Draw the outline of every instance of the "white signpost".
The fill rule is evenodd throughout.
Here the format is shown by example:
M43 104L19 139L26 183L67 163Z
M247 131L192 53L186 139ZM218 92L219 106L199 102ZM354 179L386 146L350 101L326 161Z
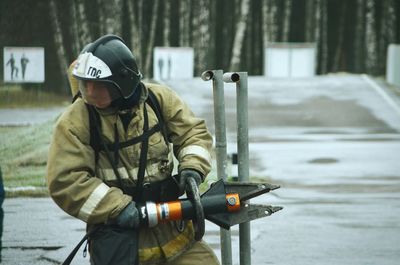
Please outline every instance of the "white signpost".
M3 75L5 83L42 83L45 81L44 52L44 47L4 47L3 52Z
M297 77L310 77L315 75L316 67L316 49L315 44L311 43L269 43L265 49L264 58L264 76L272 78Z
M185 47L154 47L153 66L153 78L156 80L181 79L188 79L193 78L194 66L194 52L193 48Z

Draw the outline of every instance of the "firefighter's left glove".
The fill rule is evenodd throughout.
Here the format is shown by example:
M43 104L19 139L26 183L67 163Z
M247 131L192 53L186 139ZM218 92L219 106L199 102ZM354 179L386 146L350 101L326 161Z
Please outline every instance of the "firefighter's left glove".
M121 227L126 228L135 228L139 227L139 213L137 208L135 202L132 201L125 207L117 217L115 220L116 224Z
M199 172L195 170L191 169L183 169L180 173L179 183L179 187L181 194L185 192L186 190L186 186L188 182L188 179L191 178L195 180L198 187L202 183L203 179L203 178Z

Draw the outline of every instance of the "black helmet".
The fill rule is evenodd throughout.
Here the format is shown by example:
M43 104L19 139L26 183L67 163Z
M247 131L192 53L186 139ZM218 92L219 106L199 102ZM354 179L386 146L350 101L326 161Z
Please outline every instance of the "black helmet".
M111 85L117 89L117 93L125 99L130 98L138 87L142 76L137 66L136 61L132 53L120 37L113 35L106 35L101 37L94 42L86 45L82 52L79 56L76 64L72 72L73 76L80 80L105 82ZM110 94L115 94L113 90Z

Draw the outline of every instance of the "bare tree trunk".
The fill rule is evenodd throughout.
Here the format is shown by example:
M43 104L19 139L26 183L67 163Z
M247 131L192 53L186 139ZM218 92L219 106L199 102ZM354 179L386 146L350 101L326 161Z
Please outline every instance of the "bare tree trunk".
M242 68L254 73L258 70L258 61L254 58L261 58L256 56L261 56L259 52L261 47L259 48L260 43L262 43L262 35L258 32L260 23L256 23L256 19L257 20L262 8L260 2L250 1L249 6L249 14L253 14L248 16L247 21L247 25L246 36L247 36L244 40L244 45L245 45L242 49L244 55L244 59L242 55L241 64Z
M186 47L190 46L190 14L191 0L181 0L180 5L180 16L179 25L181 34L179 40L180 38L180 42L179 42L181 47Z
M58 12L55 0L50 0L49 3L50 14L52 23L51 24L53 31L53 39L56 49L58 59L59 63L60 75L63 77L61 86L63 86L64 87L66 92L68 92L67 79L67 72L68 66L62 33L61 28Z
M91 40L91 39L88 21L86 13L85 2L84 0L77 0L77 4L76 6L78 10L77 15L78 32L80 51L86 45L93 40Z
M277 20L277 16L278 8L276 5L276 1L274 0L267 0L261 2L262 16L262 25L263 47L265 48L269 42L276 42L277 40L278 33Z
M248 70L251 74L255 74L257 75L262 74L263 66L263 61L262 59L264 54L263 33L262 23L263 18L262 13L262 2L251 2L252 6L250 12L254 14L253 20L251 28L251 33L252 31L251 37L248 38L249 42L247 50L248 52L250 46L250 52L253 51L249 57L250 61L247 66Z
M385 27L387 31L387 44L396 43L396 38L399 37L398 27L398 23L397 25L395 20L400 19L397 15L399 10L398 9L396 14L396 4L395 0L387 0L385 5L386 15L385 13L386 21L386 25Z
M305 41L308 42L315 42L315 15L314 17L315 12L314 9L315 7L314 2L315 4L315 0L306 0L305 15Z
M77 6L75 2L77 1L73 0L69 2L71 3L71 5L69 11L70 9L70 17L72 18L71 23L71 27L70 25L69 30L71 37L71 49L74 57L77 57L80 51L81 47L79 40L79 31L76 18L77 18L78 14L77 13Z
M289 39L290 27L291 12L292 6L292 0L285 0L284 5L284 13L283 24L283 28L282 41L284 42L288 42Z
M247 19L249 11L249 0L243 0L241 4L240 14L238 22L236 26L236 30L232 49L232 55L230 63L230 67L229 67L231 71L238 71L240 67L240 62L242 47L243 40L244 38L247 25Z
M380 32L378 40L379 48L378 61L379 63L378 68L379 66L378 73L385 73L386 63L387 51L389 43L395 43L396 39L396 21L395 8L395 4L394 0L387 0L382 2L382 5L380 17Z
M327 31L327 4L326 0L316 0L316 6L315 13L316 11L315 34L315 40L317 44L317 53L319 73L323 74L327 74L328 54Z
M114 0L110 1L106 1L102 2L102 7L104 11L103 16L104 16L101 20L104 24L106 34L113 34L121 36L122 32L122 0Z
M194 5L193 23L192 37L195 57L195 74L199 74L203 71L207 69L208 65L208 59L209 51L207 48L210 44L210 34L209 29L210 11L209 7L211 2L208 0L198 0L192 3Z
M106 31L106 18L104 6L104 2L108 0L95 0L97 4L98 14L98 30L100 35L104 35Z
M271 4L270 17L269 23L270 25L271 30L270 31L270 36L269 38L271 42L277 42L278 38L278 22L277 24L278 18L278 8L277 4L275 0L273 0Z
M365 67L364 55L365 47L365 0L357 0L357 7L355 23L355 27L354 48L353 46L354 52L354 70L359 73L364 71Z
M375 12L376 12L374 0L367 0L366 5L366 61L366 69L368 74L376 74L377 66L378 62L377 58L377 46L378 48L377 42L376 27Z
M340 70L340 63L342 55L343 48L344 28L345 13L346 9L345 6L345 2L340 2L340 12L341 16L339 18L338 17L339 21L337 36L338 41L337 41L335 53L333 60L332 69L333 72L336 72Z
M321 46L321 0L316 0L315 3L315 25L313 31L314 29L314 40L316 44L316 54L317 60L316 58L317 64L317 72L320 72L319 68L320 68Z
M224 69L228 69L230 64L231 55L232 51L234 35L232 32L235 24L236 24L236 16L231 14L235 13L235 8L238 9L241 5L237 6L234 4L226 5L226 1L215 1L217 6L218 13L216 17L216 56L215 56L218 61L218 67Z
M278 24L277 19L277 13L278 9L275 0L269 0L267 1L263 1L262 4L262 19L263 41L263 47L265 48L269 42L276 42L277 40L278 29L277 24Z
M321 4L322 4L321 9L321 21L322 25L321 26L321 60L321 72L324 73L324 74L328 72L328 26L327 19L328 15L327 4L327 0L323 0Z
M147 50L145 65L145 74L150 77L151 72L152 60L153 56L153 51L155 40L158 12L159 0L155 0L153 4L152 14L153 14L151 22L150 35L148 43Z
M144 58L145 58L143 50L144 49L142 39L144 38L142 38L144 34L143 33L143 0L137 0L138 4L138 33L139 37L138 42L138 48L137 50L139 59L138 63L139 61L143 68Z
M131 50L135 57L138 65L140 64L140 53L141 47L140 38L141 40L139 29L135 19L137 16L138 12L136 12L133 1L129 0L127 2L127 6L129 15L129 19L130 27L129 27L131 42Z
M264 50L270 40L270 38L269 37L272 24L270 24L271 17L270 12L270 1L263 1L262 4L262 32L263 39L262 37L263 45Z
M213 68L217 67L217 45L217 37L216 35L220 33L218 32L217 34L217 16L220 16L220 13L218 9L217 10L218 5L217 1L210 0L210 4L209 15L210 15L209 28L209 35L210 41L208 50L209 56L209 66L213 67Z
M171 22L170 13L170 1L165 1L163 2L164 6L164 10L163 29L163 46L168 47L170 46L170 20Z

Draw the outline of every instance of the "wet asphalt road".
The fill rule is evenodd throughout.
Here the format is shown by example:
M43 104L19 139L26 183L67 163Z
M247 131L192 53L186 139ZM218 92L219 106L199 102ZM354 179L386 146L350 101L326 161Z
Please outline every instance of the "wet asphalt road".
M267 80L256 77L249 80L250 153L251 165L250 175L268 182L281 185L281 189L256 199L251 202L285 206L283 210L270 217L252 222L251 230L252 264L342 264L346 265L365 264L398 265L400 260L400 126L399 99L384 87L376 88L361 76L329 76L303 80ZM84 224L66 215L48 198L35 199L20 198L6 200L4 205L5 213L3 241L3 264L60 264L84 233ZM213 129L211 82L191 81L169 82L193 108L194 112L206 118L211 130ZM235 150L235 113L234 94L226 92L229 150ZM218 227L208 223L206 238L219 256ZM237 226L233 230L233 264L239 264ZM74 264L88 264L79 251ZM230 87L226 87L226 91L235 91Z

